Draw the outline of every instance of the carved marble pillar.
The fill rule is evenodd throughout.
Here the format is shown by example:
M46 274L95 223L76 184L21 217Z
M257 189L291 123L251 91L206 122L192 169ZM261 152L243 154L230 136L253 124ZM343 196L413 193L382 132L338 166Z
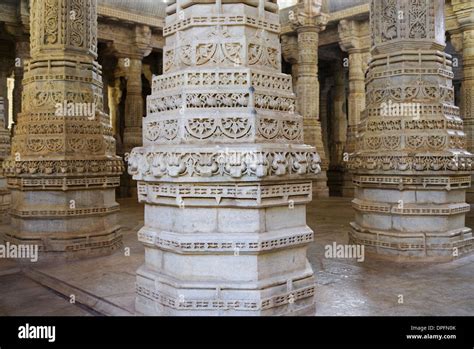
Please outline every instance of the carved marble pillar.
M128 169L138 182L139 201L145 203L145 225L139 232L139 239L145 246L145 263L137 272L137 313L151 315L267 315L314 314L314 275L306 256L307 245L313 240L313 232L305 223L305 206L311 199L313 178L320 170L319 159L314 147L303 144L303 117L293 111L295 101L290 76L281 73L278 8L275 1L244 2L230 0L223 2L186 1L183 7L173 2L168 7L165 27L164 74L153 78L152 95L147 98L147 117L143 120L144 146L134 149L130 155Z
M354 171L355 195L353 202L355 217L350 235L350 243L366 245L366 252L396 260L439 261L448 261L472 252L474 240L471 229L465 226L465 215L471 207L465 203L466 188L470 187L472 155L465 150L465 138L462 119L459 115L459 108L454 105L454 90L452 84L452 64L449 56L443 52L445 45L444 0L423 0L419 1L403 0L371 0L372 60L366 77L367 103L358 132L356 152L351 155L350 168ZM403 20L398 19L400 12L404 14Z
M121 86L121 82L119 77L115 77L111 87L111 91L109 95L110 115L113 135L117 135L119 131L119 106L122 96L123 92Z
M142 61L144 57L149 55L151 51L151 29L147 26L136 26L134 33L134 42L132 47L126 47L127 51L122 50L120 56L123 58L119 60L127 81L127 93L125 103L125 114L124 147L124 151L128 152L135 147L142 145L142 118L144 115L144 102L142 92Z
M339 44L343 51L348 52L349 58L349 76L348 117L349 123L347 144L346 151L350 153L355 151L355 142L357 126L360 122L360 117L361 113L365 108L365 75L370 57L370 39L369 26L368 22L361 22L353 20L340 20L338 27L340 41Z
M138 25L134 28L132 41L131 45L123 42L114 42L113 46L118 58L118 65L117 69L126 80L126 94L125 98L124 127L122 145L122 151L125 156L135 147L142 145L142 119L145 113L144 104L144 98L142 92L142 62L143 58L149 55L152 49L151 44L151 29L147 26ZM121 191L124 196L137 197L136 184L126 171L121 178Z
M142 93L142 57L128 58L119 59L120 64L127 63L120 68L124 73L126 81L126 95L125 100L124 123L122 150L124 155L130 152L134 147L142 145L142 120L144 112L144 101ZM126 171L121 175L121 181L120 190L121 196L137 198L136 183Z
M463 79L461 87L461 104L460 109L462 113L464 124L464 129L466 133L466 147L469 152L474 152L474 61L474 4L472 1L452 0L450 5L454 16L456 32L451 37L458 35L459 40L452 40L456 50L461 51L463 58ZM467 192L467 202L474 205L474 186L471 185ZM472 176L473 180L474 183L474 176Z
M142 93L142 58L133 58L128 61L129 63L128 68L124 69L127 82L127 93L125 101L125 119L124 142L124 150L128 152L135 147L142 145L142 119L144 111L144 103Z
M345 167L344 154L346 146L348 126L347 116L346 87L345 74L342 61L336 62L334 72L333 107L334 129L334 133L331 138L334 145L334 150L332 155L334 167L341 171Z
M298 53L297 106L298 112L304 117L304 123L305 143L315 146L321 158L322 166L322 170L314 184L313 193L315 196L324 197L329 195L326 172L328 167L328 163L324 149L322 137L321 125L319 117L319 97L320 93L318 75L318 57L319 33L324 30L329 16L320 12L320 7L321 1L301 1L295 9L295 12L290 16L290 20L297 33Z
M320 89L319 104L319 113L318 113L322 131L322 137L325 154L327 154L328 159L330 159L330 152L328 139L331 137L329 127L330 122L328 112L328 94L329 90L333 84L330 78L328 78L323 81Z
M121 236L116 215L119 207L115 200L115 189L124 164L115 154L115 141L112 135L108 116L103 111L101 68L97 63L97 0L60 0L52 1L30 0L31 58L24 64L23 95L22 112L18 114L11 154L4 164L9 188L12 193L12 231L5 233L5 239L13 244L39 245L39 263L93 256L110 253L121 246Z
M338 27L340 41L339 44L343 51L348 52L349 76L349 93L347 97L348 103L348 118L347 137L344 152L347 154L353 153L356 149L357 126L360 122L361 113L365 108L365 74L370 56L370 35L368 22L361 22L354 20L340 20ZM352 175L345 166L343 177L342 195L346 197L353 197L354 193L354 186L352 182Z

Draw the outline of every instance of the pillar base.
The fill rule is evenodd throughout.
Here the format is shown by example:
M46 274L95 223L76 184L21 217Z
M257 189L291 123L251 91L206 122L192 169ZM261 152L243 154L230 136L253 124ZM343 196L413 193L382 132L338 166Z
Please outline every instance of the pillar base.
M96 231L92 234L88 234L80 233L76 234L72 233L73 236L66 235L62 236L51 236L45 237L40 240L25 233L17 233L13 234L7 233L4 236L5 241L13 245L38 245L38 261L32 263L30 259L18 259L19 264L31 265L29 264L42 265L51 264L59 262L71 261L88 258L111 255L123 246L119 225L108 230L98 232Z
M114 198L115 188L100 190L75 190L60 192L52 190L46 191L27 192L14 189L12 193L12 206L10 211L12 231L4 233L5 241L15 245L38 245L38 261L34 264L46 264L111 254L122 246L122 237L117 215L119 207ZM19 262L30 263L29 259L23 260Z
M312 268L306 257L307 244L314 239L312 230L303 223L306 210L304 205L257 208L210 208L193 206L193 201L187 201L187 208L145 205L145 217L149 218L146 225L138 232L138 239L145 244L145 264L137 270L137 289L136 312L143 315L189 316L284 315L310 313L314 310L315 283Z
M441 233L433 233L429 232L421 233L408 233L397 231L380 231L368 229L363 229L354 222L351 222L352 229L349 233L349 244L364 245L367 256L375 257L400 262L448 262L459 258L465 256L474 251L474 237L470 228L457 229Z
M153 271L144 266L137 270L137 296L135 305L136 315L154 316L158 315L165 316L292 316L315 316L314 290L315 286L314 277L310 276L294 282L290 292L287 283L280 284L266 283L240 283L222 288L214 281L202 282L183 281L171 278Z

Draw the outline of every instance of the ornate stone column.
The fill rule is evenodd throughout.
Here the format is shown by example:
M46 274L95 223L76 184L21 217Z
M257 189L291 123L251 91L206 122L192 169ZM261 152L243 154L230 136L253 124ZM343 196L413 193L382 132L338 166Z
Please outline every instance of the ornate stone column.
M338 27L340 41L339 43L342 50L349 53L349 93L347 97L348 103L348 118L347 137L344 152L347 154L353 153L356 149L357 126L360 122L360 117L361 113L365 108L365 75L370 57L370 35L368 22L361 22L354 20L340 20ZM353 197L354 193L354 186L352 182L352 174L348 171L347 166L344 166L342 195L346 197Z
M318 176L313 188L313 194L320 197L329 196L329 191L327 185L327 179L326 172L328 167L328 163L325 152L322 138L321 125L319 118L319 99L318 60L319 32L324 31L328 18L326 14L321 13L321 0L305 0L298 3L289 19L297 33L298 49L298 66L297 95L298 100L297 109L304 119L304 124L305 142L310 145L315 146L321 158L322 166L322 172Z
M173 3L168 7L165 27L164 74L153 79L152 94L147 100L147 117L143 120L144 146L133 149L129 159L129 171L138 182L139 201L145 203L145 225L139 232L139 239L145 246L145 263L137 272L137 313L151 315L244 315L314 314L314 297L315 287L312 269L306 257L307 246L313 239L313 232L305 223L305 204L311 201L312 178L320 171L319 158L314 148L303 144L303 116L291 112L295 102L290 76L281 73L278 7L274 1L245 1L207 2L199 0Z
M465 227L465 214L471 208L465 202L466 189L470 186L471 154L465 150L465 137L462 120L459 115L459 108L454 105L454 91L452 85L452 64L449 56L443 52L445 45L444 0L400 1L371 0L372 59L366 79L367 89L367 107L363 114L357 138L357 148L350 161L350 168L354 170L355 196L353 203L355 218L350 235L350 243L365 244L367 252L397 260L448 261L464 255L473 249L472 229Z
M461 51L463 58L463 63L462 67L463 73L463 79L461 87L461 104L460 109L462 113L464 124L464 129L466 133L466 149L472 153L474 150L474 63L474 3L471 1L451 0L451 9L454 15L454 19L456 23L454 27L458 28L452 36L458 36L459 40L452 40L456 50ZM474 205L474 187L471 185L467 192L467 202Z
M144 103L142 93L142 80L141 76L142 72L142 58L134 58L129 60L129 66L124 70L127 81L127 93L125 101L125 119L124 142L124 150L129 151L135 147L142 145L142 119L144 111Z
M40 263L109 253L121 246L121 236L116 218L119 207L115 200L114 191L123 168L121 159L115 155L115 141L112 136L109 118L103 111L101 68L97 63L97 0L60 0L52 1L32 0L30 4L31 38L31 59L25 63L24 70L22 111L18 115L11 155L4 163L9 188L12 192L12 232L5 233L5 238L9 243L39 245Z
M333 108L334 116L334 126L335 132L332 138L332 142L335 143L335 151L332 157L335 167L341 170L345 167L344 155L347 139L347 132L348 126L347 115L346 80L342 61L338 61L334 70Z
M119 106L123 91L122 92L120 78L115 77L112 85L111 92L109 96L110 104L110 115L113 135L117 135L119 131L118 118L119 120Z
M151 44L151 29L147 26L143 26L137 25L134 29L133 34L132 43L122 42L114 42L112 46L118 59L117 73L116 76L123 76L126 80L126 89L124 119L124 127L122 145L122 151L125 156L135 147L142 145L142 119L145 113L144 102L144 98L142 92L142 61L144 57L149 55L152 49ZM128 174L124 173L121 178L121 190L125 196L137 197L136 184Z
M318 112L320 123L321 123L322 137L325 154L326 154L328 158L328 163L330 158L330 152L328 139L331 137L330 133L329 124L330 124L328 112L328 93L333 85L333 81L327 77L322 83L320 87L319 108L319 114ZM329 163L328 166L329 169Z
M144 102L142 92L142 61L144 57L149 55L152 49L150 44L151 36L151 29L147 26L136 26L134 33L135 34L133 46L124 48L128 51L121 50L119 62L127 80L127 93L125 103L125 115L124 146L125 153L136 147L142 145L142 119L144 115Z

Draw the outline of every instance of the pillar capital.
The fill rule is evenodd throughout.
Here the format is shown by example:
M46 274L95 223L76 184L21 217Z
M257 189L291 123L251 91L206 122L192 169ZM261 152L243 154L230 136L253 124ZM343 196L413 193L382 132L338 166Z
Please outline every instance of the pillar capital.
M298 36L287 34L281 36L282 54L285 61L291 64L293 64L297 63L298 59L298 41L297 37Z
M458 31L456 32L454 32L450 33L450 41L455 51L459 53L462 52L463 48L463 33Z
M109 44L108 50L110 54L120 58L137 59L141 60L150 54L152 50L152 45L151 40L152 36L150 27L146 25L136 25L131 32L130 40L116 40Z
M329 16L321 11L322 0L303 0L298 3L292 11L290 11L289 16L290 23L294 30L298 32L305 32L309 31L320 32L325 30L329 17Z
M451 0L451 8L453 13L456 17L456 19L462 29L471 28L469 29L474 29L474 2L470 0Z
M29 0L20 0L20 4L17 8L17 16L23 28L25 33L29 33L30 31L30 23L29 18L30 14L29 7Z
M358 21L354 20L348 20L344 19L339 22L338 26L339 40L339 45L342 50L349 53L361 51L370 51L370 30L369 25L367 21L363 22Z
M142 58L147 56L152 52L151 39L152 35L150 26L144 25L136 25L134 31L134 36L133 40L134 42L134 53L138 56Z

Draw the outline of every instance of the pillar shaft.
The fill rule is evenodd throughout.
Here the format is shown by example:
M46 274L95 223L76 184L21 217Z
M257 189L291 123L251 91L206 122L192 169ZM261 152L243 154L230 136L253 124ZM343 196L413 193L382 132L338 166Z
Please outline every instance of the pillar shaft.
M109 96L110 106L110 113L112 129L114 135L118 136L119 130L119 106L122 96L121 82L119 77L114 77L111 92Z
M334 63L334 84L331 89L332 103L332 115L328 115L328 118L331 118L333 132L329 137L330 158L331 160L328 172L328 181L332 195L337 196L345 195L344 191L348 184L347 179L352 185L352 178L347 178L346 173L346 168L347 156L345 156L348 123L347 120L347 108L345 78L345 74L343 60Z
M7 128L9 114L8 113L9 108L8 99L8 86L7 79L13 68L13 59L9 57L0 58L0 219L6 221L8 220L8 212L11 206L11 194L7 187L7 184L3 167L3 163L9 154L11 146L10 132Z
M360 122L360 117L361 113L365 108L365 71L363 67L363 53L359 52L356 50L349 50L349 86L348 105L349 109L348 124L349 125L347 142L346 147L346 152L351 153L355 151L355 146L357 126Z
M452 1L452 5L459 24L460 32L462 39L463 73L463 80L461 86L461 108L464 118L464 127L466 134L466 147L471 153L474 152L474 71L474 4L471 2ZM472 179L471 186L468 190L467 195L467 202L474 205L474 188L472 184L474 183L474 175L471 175Z
M347 124L348 126L346 107L346 95L345 76L343 66L340 61L335 69L334 74L333 104L334 118L334 126L335 134L330 138L334 138L334 152L332 155L334 167L341 168L345 165L344 160L344 154L347 136Z
M474 151L474 73L474 15L470 27L465 27L462 32L463 42L462 48L463 62L463 80L461 86L461 104L460 108L463 112L464 129L466 133L466 149L472 153ZM474 175L472 175L471 187L468 189L467 196L467 202L474 205L474 188L472 184L474 181ZM474 13L474 5L472 10Z
M142 121L144 106L143 107L142 84L142 62L141 58L134 58L129 60L129 66L124 70L127 81L127 93L125 101L125 119L124 142L124 150L128 152L135 147L142 145Z
M474 151L474 103L473 99L474 91L474 22L472 26L463 30L463 48L462 52L463 56L463 78L461 90L462 96L461 100L462 102L462 109L464 112L464 122L467 135L467 150Z
M297 86L298 78L298 73L299 75L298 67L298 63L296 62L292 63L291 66L292 84L294 90L296 91L298 84Z
M2 57L0 60L0 97L3 97L4 114L5 123L0 125L0 127L4 125L6 126L6 122L8 119L8 111L11 106L9 106L8 93L8 79L11 75L12 69L13 71L13 66L14 58L6 57Z
M0 94L0 166L3 164L4 159L8 156L10 149L10 133L4 125L6 124L6 119L8 119L7 111L4 103L6 99L6 94ZM0 213L0 218L4 219L10 208L10 204L11 198L10 192L7 188L6 180L5 178L3 169L0 167ZM0 80L2 77L0 74ZM3 84L0 82L0 86Z
M15 81L13 93L13 122L16 122L17 116L22 110L22 101L23 87L22 83L24 74L24 65L25 61L29 58L29 41L18 41L16 44L16 56L14 73L14 77Z

